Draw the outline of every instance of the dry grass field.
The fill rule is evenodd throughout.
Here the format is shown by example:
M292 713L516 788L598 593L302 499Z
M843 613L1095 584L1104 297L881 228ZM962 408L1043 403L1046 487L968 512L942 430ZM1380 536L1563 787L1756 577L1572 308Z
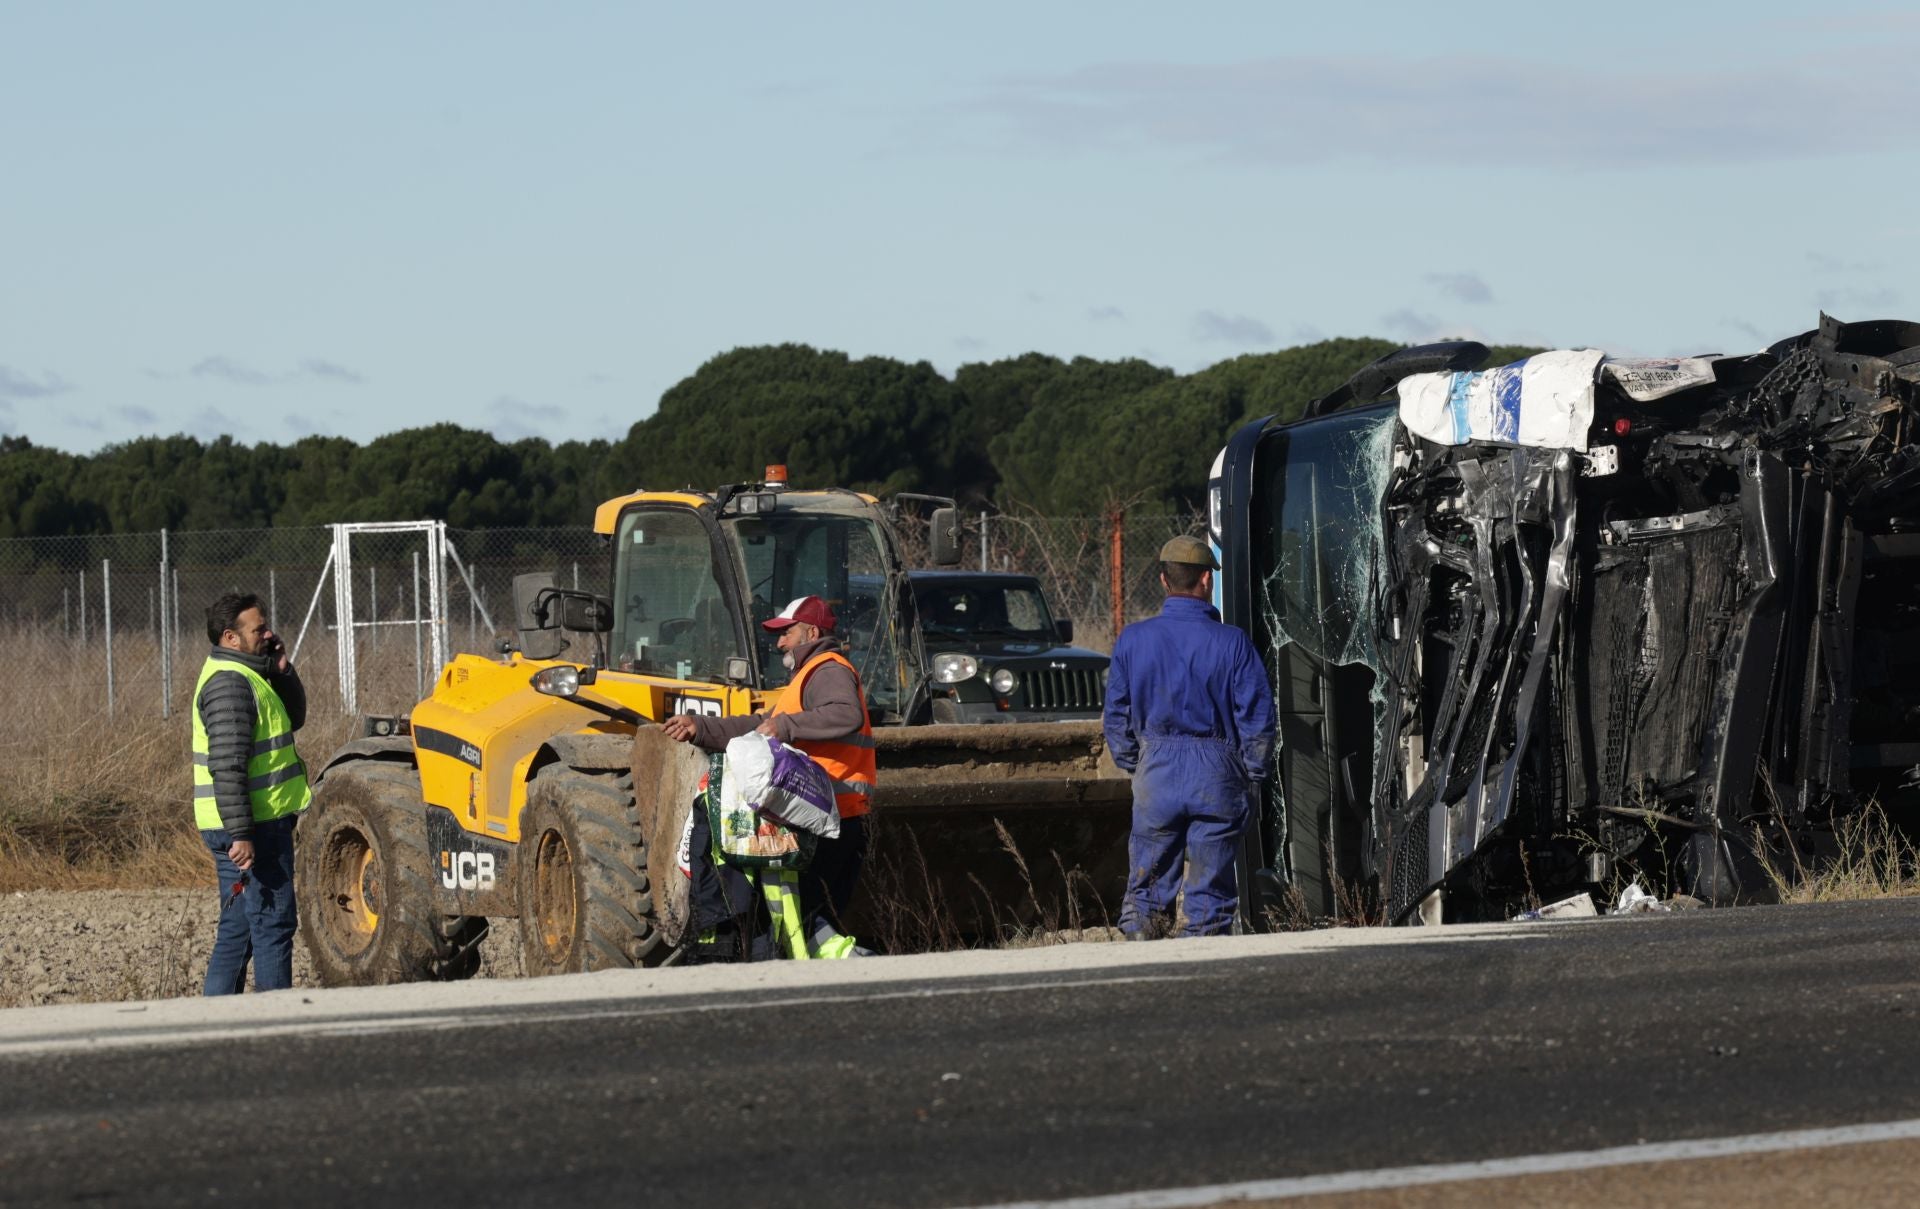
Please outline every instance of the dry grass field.
M183 644L175 659L171 717L161 717L159 644L151 637L116 636L116 709L106 710L104 660L54 635L18 632L0 637L14 667L10 706L0 713L0 763L9 773L0 783L0 891L182 888L214 885L213 868L192 822L189 706L192 686L207 650L202 643ZM341 711L332 647L326 637L310 642L299 666L310 697L307 722L296 738L309 764L322 760L352 735L356 721ZM359 655L362 709L403 712L413 704L416 680L411 637L377 647L365 642Z

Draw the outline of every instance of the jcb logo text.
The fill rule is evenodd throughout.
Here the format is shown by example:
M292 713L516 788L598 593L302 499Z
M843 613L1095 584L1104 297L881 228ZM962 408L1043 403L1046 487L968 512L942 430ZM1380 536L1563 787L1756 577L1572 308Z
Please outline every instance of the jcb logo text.
M441 880L444 887L450 889L487 891L494 888L496 877L495 855L491 853L466 851L452 852L443 851L440 855L442 868Z

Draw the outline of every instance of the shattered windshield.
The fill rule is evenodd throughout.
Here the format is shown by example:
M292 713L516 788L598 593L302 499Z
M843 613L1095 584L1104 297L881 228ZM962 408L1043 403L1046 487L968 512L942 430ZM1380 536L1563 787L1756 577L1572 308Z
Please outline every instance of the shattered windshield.
M1055 628L1038 585L1008 585L973 582L948 583L919 581L914 584L914 594L925 633L930 637L1053 641Z
M1263 619L1271 652L1293 644L1328 664L1357 664L1377 669L1376 575L1381 541L1381 502L1391 467L1395 417L1391 409L1374 409L1271 435L1262 451L1263 482L1257 494L1266 509L1261 567L1265 590Z
M1272 448L1261 451L1277 480L1261 493L1267 506L1267 539L1263 569L1267 591L1267 631L1275 649L1294 643L1332 664L1377 664L1375 601L1380 548L1380 502L1392 464L1394 413L1385 408L1275 435Z
M874 520L861 516L786 511L730 518L750 599L751 620L764 684L781 685L789 679L773 634L759 627L797 597L817 595L836 613L839 637L858 670L869 698L882 709L895 709L912 686L902 683L899 634L891 601L887 599L887 575L882 539Z
M1382 540L1381 502L1392 467L1395 417L1391 409L1371 409L1268 435L1256 463L1255 559L1257 576L1255 636L1266 656L1279 714L1278 774L1266 787L1265 826L1279 841L1277 854L1307 910L1324 914L1334 909L1339 891L1326 870L1350 868L1368 842L1351 803L1370 797L1373 757L1387 720L1378 637Z

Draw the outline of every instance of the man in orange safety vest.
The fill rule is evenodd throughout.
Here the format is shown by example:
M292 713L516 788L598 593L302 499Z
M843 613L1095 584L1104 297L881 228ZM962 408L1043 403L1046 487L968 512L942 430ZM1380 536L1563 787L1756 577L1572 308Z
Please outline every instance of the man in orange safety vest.
M755 730L803 751L825 770L833 785L841 827L838 838L822 838L801 880L802 907L810 919L816 912L838 928L856 888L867 848L866 817L877 776L874 741L861 680L836 634L837 617L817 595L792 600L779 614L761 624L776 635L783 663L794 675L768 712L732 718L684 714L667 718L662 725L667 736L711 750L723 750L730 739Z

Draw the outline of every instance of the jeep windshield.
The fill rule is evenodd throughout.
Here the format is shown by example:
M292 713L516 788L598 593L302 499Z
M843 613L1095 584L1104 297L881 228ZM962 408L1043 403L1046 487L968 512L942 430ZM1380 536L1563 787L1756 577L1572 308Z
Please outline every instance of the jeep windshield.
M931 638L952 638L965 640L1000 639L1047 642L1056 641L1056 630L1038 585L982 583L977 581L933 582L915 580L914 592L924 632Z

